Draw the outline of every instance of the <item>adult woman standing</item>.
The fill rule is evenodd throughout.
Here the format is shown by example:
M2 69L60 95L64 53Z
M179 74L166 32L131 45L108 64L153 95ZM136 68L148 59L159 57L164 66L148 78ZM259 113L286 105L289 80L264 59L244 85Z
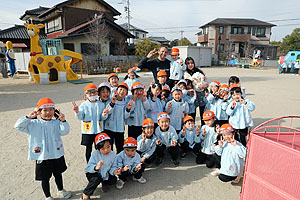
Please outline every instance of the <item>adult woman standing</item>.
M196 110L198 106L199 108L201 123L201 125L204 125L204 121L202 120L202 116L205 108L206 102L204 98L205 96L205 89L208 88L209 84L209 83L205 74L202 70L195 67L195 63L193 58L191 57L187 57L185 61L185 63L187 67L186 71L184 73L184 79L188 79L192 80L194 88L196 91L197 97L195 102L196 108Z

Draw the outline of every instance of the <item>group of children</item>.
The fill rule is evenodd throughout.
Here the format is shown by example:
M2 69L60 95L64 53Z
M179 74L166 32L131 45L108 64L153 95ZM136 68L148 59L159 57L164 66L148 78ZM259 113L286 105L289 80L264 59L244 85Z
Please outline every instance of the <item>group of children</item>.
M176 76L172 76L174 85L170 87L167 83L167 75L165 71L159 71L157 75L158 83L152 83L146 92L145 86L139 81L135 71L129 68L125 83L119 83L119 78L117 74L113 73L108 76L107 82L101 83L98 87L93 84L88 84L84 89L85 99L79 107L73 102L73 108L76 118L81 121L82 145L86 146L85 154L87 165L85 172L88 182L81 199L89 199L99 184L102 183L102 191L107 191L109 185L116 185L117 189L122 189L129 176L140 183L145 183L146 179L142 175L146 166L150 167L154 164L159 165L163 162L166 149L175 167L179 165L179 156L182 160L190 150L196 157L196 163L201 164L205 163L208 168L217 167L211 175L218 175L220 180L238 182L243 172L246 154L246 141L249 126L254 126L250 113L256 106L249 100L245 99L245 95L241 89L238 77L231 77L228 85L222 85L217 81L211 82L210 87L206 94L206 110L201 117L205 123L200 127L195 126L196 111L195 106L196 93L191 80L184 80L180 71L185 69L180 59L176 64L179 69L171 70L175 72ZM29 142L29 160L36 160L36 180L42 180L42 188L47 199L51 200L49 181L53 173L60 197L70 198L71 193L63 189L61 174L67 169L64 158L64 152L61 137L69 133L69 125L62 113L55 109L53 101L48 98L43 98L37 103L37 108L27 116L21 118L15 123L15 128L28 134ZM128 138L124 139L125 125L128 125ZM93 142L96 149L92 154ZM116 154L113 150L114 144L116 148ZM56 119L52 119L55 115Z
M283 62L281 66L281 72L284 73L293 73L297 75L299 75L300 64L300 60L298 59L294 61L293 63L291 59L288 63L285 59Z

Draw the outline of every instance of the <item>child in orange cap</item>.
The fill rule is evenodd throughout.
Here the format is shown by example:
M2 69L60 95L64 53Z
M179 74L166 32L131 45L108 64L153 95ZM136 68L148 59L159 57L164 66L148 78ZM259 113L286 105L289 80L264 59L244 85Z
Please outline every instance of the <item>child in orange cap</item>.
M221 126L220 131L222 135L222 139L220 140L218 145L215 146L215 151L218 156L221 156L221 167L219 171L219 179L224 182L228 182L231 181L235 184L239 182L240 181L245 163L247 149L239 142L234 139L234 133L233 135L234 130L232 126L229 124L225 124Z
M69 124L65 119L64 114L57 110L55 110L55 103L49 98L41 98L37 104L37 108L28 115L20 118L16 123L14 127L20 131L28 134L29 149L28 160L36 160L35 180L41 181L42 188L47 200L53 200L50 193L50 186L49 182L53 173L58 190L58 195L63 198L70 198L72 193L63 189L62 173L67 169L64 156L64 148L61 137L68 134L70 129ZM57 114L57 120L52 118Z
M154 126L155 128L158 126L157 123L157 116L162 112L163 112L166 102L163 100L161 100L161 94L162 88L161 84L157 83L153 83L149 88L147 92L147 99L150 105L150 107L146 114L148 118L151 118L154 122Z
M164 102L163 106L164 105L171 99L172 99L172 96L170 96L170 89L169 88L164 86L163 88L162 86L161 97L162 102Z
M99 102L98 89L94 84L90 83L91 84L87 84L84 90L85 96L87 100L85 101L78 107L74 101L72 102L75 115L78 120L81 120L81 130L82 136L81 145L86 146L86 150L85 154L86 158L86 162L88 162L92 152L92 148L96 135L104 130L103 128L104 124L104 120L106 120L113 107L108 107L103 103Z
M179 141L182 152L180 155L181 158L184 159L188 151L193 151L194 155L198 155L201 148L200 139L200 129L199 127L195 127L195 122L192 116L186 115L183 120L184 124L183 127L178 136L179 137Z
M127 97L128 91L128 87L126 83L120 83L117 88L116 93L116 97L117 99L114 105L113 111L111 112L105 122L105 130L104 130L110 137L112 141L112 146L115 142L117 153L121 152L123 149L124 134L125 128L125 120L129 117L131 110L133 101L128 98Z
M161 84L162 87L166 87L169 88L170 91L170 88L168 84L166 84L166 82L168 78L167 79L167 74L164 70L160 70L157 74L158 83Z
M119 78L117 74L115 73L111 73L110 75L109 73L107 80L111 87L111 97L113 97L114 93L115 92L117 87L119 83Z
M145 86L141 83L140 82L136 82L132 84L131 90L133 95L129 95L127 99L132 100L132 106L130 115L126 122L128 126L128 136L137 139L137 138L142 132L142 123L143 121L146 117L146 111L150 109L150 105L148 100L146 99L147 94L144 90Z
M211 111L205 111L203 114L203 119L206 125L202 126L202 131L200 136L201 140L203 140L202 144L202 148L198 155L196 159L196 163L199 164L206 164L206 167L211 168L215 165L215 161L213 157L214 151L213 146L216 140L218 135L216 131L216 127L217 125L215 117L215 114Z
M238 79L240 78L236 76L232 76L229 78L228 85L231 91L232 86L234 85L240 87L241 87L240 79ZM246 95L244 87L243 89L241 88L242 90L242 94L243 98L246 98Z
M142 130L143 130L142 135L140 135L137 139L138 146L137 147L137 151L140 155L142 157L141 160L142 163L145 163L149 165L156 159L156 153L155 155L157 137L154 133L153 135L155 129L153 120L151 118L147 118L143 121Z
M167 112L163 112L158 115L158 125L159 125L155 130L155 135L159 138L156 142L157 146L156 148L157 160L155 161L156 165L160 165L162 163L164 156L164 151L167 149L171 156L171 161L174 165L176 168L179 164L178 158L179 154L178 136L176 132L176 131L172 125L170 125L170 116Z
M118 189L122 189L129 176L133 176L133 180L138 182L141 183L146 183L146 179L142 176L143 171L144 173L145 166L142 162L141 164L141 159L140 155L136 152L137 146L137 140L132 137L127 137L129 138L125 139L123 147L125 149L117 155L117 162L116 167L120 168L121 174L120 172L118 183L117 181L116 188Z
M128 69L128 74L125 76L124 81L128 86L128 87L129 88L128 95L132 95L132 94L131 90L130 90L133 84L133 83L138 82L140 82L138 78L139 77L136 73L134 69L133 71L133 68L129 68L131 69Z
M185 69L186 71L186 66L182 59L179 58L179 49L177 48L172 48L171 53L170 51L172 59L170 65L170 76L169 78L171 83L172 81L171 87L175 86L173 85L178 83L177 82L183 78L183 73Z
M95 145L96 149L93 153L85 169L85 173L87 178L89 182L85 188L83 192L82 199L90 199L90 197L94 192L99 184L102 183L102 191L105 192L109 189L108 186L116 184L117 180L116 175L120 175L120 169L116 169L112 166L116 161L117 156L115 152L111 151L111 140L109 136L105 133L99 133L95 138Z

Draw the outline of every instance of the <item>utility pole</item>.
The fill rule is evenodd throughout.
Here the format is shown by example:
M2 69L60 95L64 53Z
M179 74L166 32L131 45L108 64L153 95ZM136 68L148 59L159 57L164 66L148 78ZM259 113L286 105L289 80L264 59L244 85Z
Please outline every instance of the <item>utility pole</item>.
M182 46L183 38L183 32L185 31L180 31L181 35L180 46Z
M126 7L125 5L125 12L127 12L127 19L128 33L130 29L130 4L129 0L126 1L127 5Z

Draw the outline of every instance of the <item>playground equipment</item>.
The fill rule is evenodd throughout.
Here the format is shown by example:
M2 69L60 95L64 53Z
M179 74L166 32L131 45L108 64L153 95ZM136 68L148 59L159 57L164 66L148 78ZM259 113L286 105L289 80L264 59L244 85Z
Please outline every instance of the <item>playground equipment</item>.
M10 77L13 78L16 71L15 64L15 58L13 48L12 42L11 41L7 41L6 44L7 51L6 52L6 57L7 57L10 69Z
M5 49L5 45L1 40L0 42L0 70L2 74L3 78L8 78L7 71L6 62Z
M292 126L300 126L300 116L284 116L286 117L281 117L270 120L261 124L252 130L248 144L248 152L241 195L240 196L240 200L284 200L293 200L300 199L300 192L299 188L300 182L300 175L299 171L300 161L300 129Z
M39 30L45 26L42 24L30 24L24 23L24 24L31 39L31 51L30 55L31 57L29 62L28 71L30 76L30 80L33 80L42 84L56 83L61 82L65 82L68 80L78 80L78 76L73 72L70 66L76 63L80 62L81 68L81 77L82 75L82 55L74 52L62 49L62 41L59 39L49 39L39 40ZM64 56L68 56L72 58L66 62Z
M300 59L300 51L292 51L288 52L286 56L281 56L278 62L279 62L279 73L282 73L283 72L282 65L284 62L285 61L286 61L288 65L289 62L296 63L294 62L298 59ZM290 73L293 73L294 72L294 68L292 67L290 71Z

